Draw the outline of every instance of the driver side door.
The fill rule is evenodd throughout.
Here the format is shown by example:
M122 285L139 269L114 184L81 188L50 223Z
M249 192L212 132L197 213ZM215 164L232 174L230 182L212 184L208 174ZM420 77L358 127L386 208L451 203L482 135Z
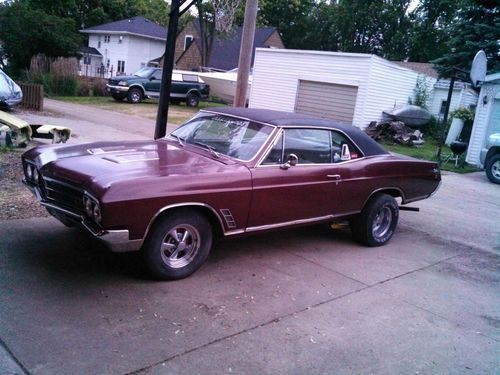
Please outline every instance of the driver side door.
M261 164L252 170L253 185L252 202L247 226L247 230L256 230L266 226L284 226L296 221L320 220L332 214L333 208L333 193L338 183L338 176L335 172L337 168L332 162L333 156L330 130L305 128L290 128L283 131L266 157ZM297 155L298 163L294 166L285 167L284 163L291 154Z

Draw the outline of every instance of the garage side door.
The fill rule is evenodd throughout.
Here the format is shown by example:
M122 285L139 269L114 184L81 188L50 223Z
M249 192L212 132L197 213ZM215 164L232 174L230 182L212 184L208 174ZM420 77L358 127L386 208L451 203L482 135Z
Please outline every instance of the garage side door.
M295 112L312 115L348 123L351 123L353 119L358 87L338 84L300 80L298 90L295 107Z

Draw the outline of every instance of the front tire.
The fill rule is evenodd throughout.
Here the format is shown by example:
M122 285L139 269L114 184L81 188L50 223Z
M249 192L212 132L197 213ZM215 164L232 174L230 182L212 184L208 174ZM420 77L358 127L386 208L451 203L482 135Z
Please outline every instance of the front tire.
M491 182L498 184L500 184L500 154L496 154L488 159L485 166L486 175Z
M130 88L127 94L127 101L133 104L137 104L141 102L143 98L143 95L141 89L137 88L133 87L135 88Z
M385 194L377 194L369 200L359 215L350 221L351 232L355 240L367 246L373 247L383 245L390 240L394 232L398 222L399 210L397 202L392 196Z
M200 268L208 256L212 245L213 234L211 226L204 216L192 210L179 210L162 217L155 223L142 249L146 265L151 275L157 278L165 280L172 280L185 278Z

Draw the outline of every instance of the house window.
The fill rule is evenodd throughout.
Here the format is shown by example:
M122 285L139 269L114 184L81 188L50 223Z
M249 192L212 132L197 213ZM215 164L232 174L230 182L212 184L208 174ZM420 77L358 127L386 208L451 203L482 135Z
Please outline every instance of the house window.
M109 68L110 64L110 59L107 59L106 62L106 67Z
M91 63L91 57L89 56L84 56L84 65L90 65Z
M444 116L444 113L446 108L447 102L446 100L442 100L439 113L439 116L442 117Z
M184 40L184 51L188 49L193 40L194 39L192 35L185 35Z
M125 71L125 61L119 60L118 59L117 68L117 73L124 73Z
M118 39L118 43L121 44L123 41L123 36L120 35Z
M104 38L104 43L109 43L110 41L110 35L105 35Z

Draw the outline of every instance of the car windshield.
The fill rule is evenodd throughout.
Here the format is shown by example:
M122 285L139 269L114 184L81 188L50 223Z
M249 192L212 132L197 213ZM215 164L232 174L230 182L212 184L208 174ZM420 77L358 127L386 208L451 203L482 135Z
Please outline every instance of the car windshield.
M147 78L152 73L154 69L152 68L141 68L141 69L135 72L134 75L142 78Z
M250 121L221 115L202 115L179 127L169 135L174 138L181 144L185 143L208 149L213 155L217 157L221 154L226 155L239 160L248 161L254 158L254 157L261 148L273 130L272 126L254 123Z

